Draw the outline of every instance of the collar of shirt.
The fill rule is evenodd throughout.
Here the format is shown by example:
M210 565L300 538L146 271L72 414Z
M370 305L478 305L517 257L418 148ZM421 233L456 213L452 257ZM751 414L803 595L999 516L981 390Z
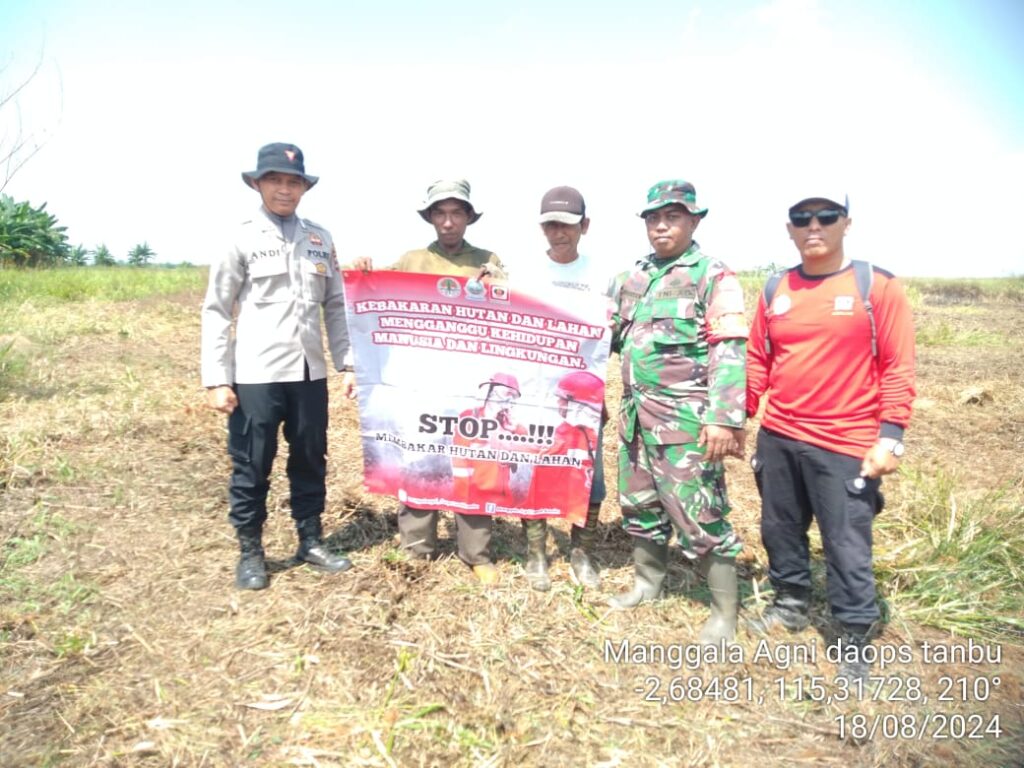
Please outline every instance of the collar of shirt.
M260 206L260 210L267 224L263 231L274 231L281 236L287 242L296 242L296 230L305 230L305 222L294 213L287 217L282 217L269 211L264 206Z
M666 271L677 263L683 266L693 266L699 261L701 257L699 244L694 239L688 249L678 256L665 259L658 258L655 254L649 254L643 269L651 268Z
M446 251L437 240L433 242L428 246L428 250L442 257L453 258L479 250L471 245L464 239L459 249L453 253Z

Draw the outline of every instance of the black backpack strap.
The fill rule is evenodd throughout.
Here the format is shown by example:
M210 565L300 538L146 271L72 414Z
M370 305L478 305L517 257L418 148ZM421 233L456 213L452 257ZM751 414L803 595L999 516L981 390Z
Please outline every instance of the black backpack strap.
M857 260L852 260L856 285L869 320L871 335L871 345L872 357L878 359L877 328L870 295L873 282L873 268L869 261Z

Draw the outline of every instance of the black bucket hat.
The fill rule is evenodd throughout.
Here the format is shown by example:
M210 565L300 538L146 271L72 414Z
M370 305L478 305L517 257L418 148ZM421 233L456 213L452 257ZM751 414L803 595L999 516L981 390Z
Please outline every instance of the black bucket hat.
M318 182L318 177L305 174L303 153L296 145L287 143L273 143L264 146L259 150L256 170L241 173L243 181L249 186L256 189L255 181L270 172L276 172L299 175L312 187Z

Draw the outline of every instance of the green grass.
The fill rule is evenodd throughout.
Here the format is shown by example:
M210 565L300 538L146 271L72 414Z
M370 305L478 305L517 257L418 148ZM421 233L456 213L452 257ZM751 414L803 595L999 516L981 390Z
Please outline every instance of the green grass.
M943 320L922 325L916 329L916 341L919 346L991 347L1005 346L1006 340L1003 335L993 332L978 330L959 329L949 322Z
M207 269L200 267L179 267L175 268L118 266L114 267L72 267L56 269L24 270L0 269L0 304L44 301L65 302L92 299L118 301L127 301L153 295L164 295L204 289L207 277Z
M39 610L42 605L49 605L62 615L67 615L92 599L97 592L96 586L77 578L73 572L65 571L51 580L40 579L34 574L28 574L27 569L44 558L54 544L60 546L76 533L75 525L60 515L41 508L36 514L0 546L0 602L13 606L20 606L20 610L31 612Z
M959 481L941 470L928 474L918 471L904 471L902 509L884 512L874 525L880 546L876 548L875 569L880 582L886 585L890 603L901 617L949 631L965 637L1019 643L1024 639L1024 533L1020 524L1024 511L1018 495L1000 488L974 497L958 494Z
M1024 302L1024 275L1002 278L917 278L900 276L912 308L918 309L924 305L944 305L967 304L983 302ZM765 268L738 273L748 308L751 312L756 304L757 296L761 293L772 270Z
M18 569L34 562L41 557L45 549L44 536L41 532L37 531L26 537L13 537L4 543L2 548L3 562L0 568L0 574Z
M27 369L27 359L14 348L15 343L13 339L0 343L0 392L23 377Z
M919 306L919 302L930 304L951 304L990 301L1024 302L1024 275L1004 278L908 278L904 280L907 286L907 291L914 306Z

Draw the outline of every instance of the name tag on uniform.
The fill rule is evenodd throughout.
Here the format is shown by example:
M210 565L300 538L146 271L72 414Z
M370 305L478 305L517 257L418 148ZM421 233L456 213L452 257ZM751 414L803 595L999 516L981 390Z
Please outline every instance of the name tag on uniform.
M668 286L663 289L656 291L654 295L654 299L696 299L697 294L697 290L694 284L679 286Z
M287 261L283 255L276 255L249 261L248 267L249 273L252 278L259 278L279 275L287 273Z
M834 300L834 313L849 313L853 311L854 303L854 296L836 296Z

